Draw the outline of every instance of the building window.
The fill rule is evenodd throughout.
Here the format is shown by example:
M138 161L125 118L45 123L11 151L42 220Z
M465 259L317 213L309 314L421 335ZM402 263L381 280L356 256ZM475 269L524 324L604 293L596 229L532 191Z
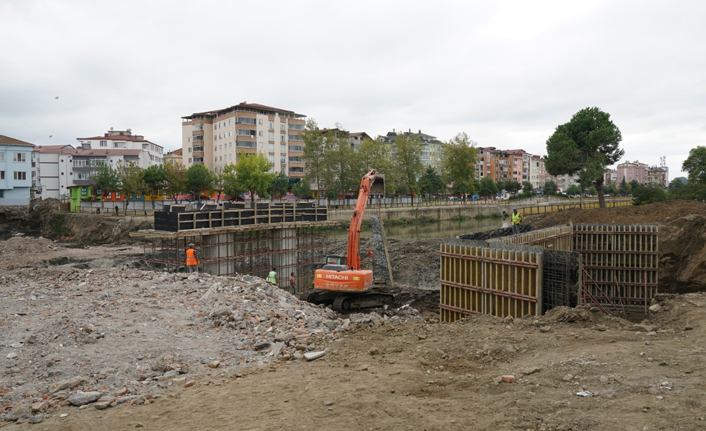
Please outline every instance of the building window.
M0 152L0 162L4 162L5 160L5 154L4 152Z
M282 123L280 125L280 131L285 131L285 125L286 124Z
M263 120L261 119L259 119L258 122L259 125L262 125L263 124Z
M274 122L271 122L270 120L269 125L269 130L274 130Z
M17 162L25 162L26 160L26 154L24 153L15 153L15 157L14 161Z
M284 154L285 152L286 154L286 145L282 144L280 147L280 153Z
M22 171L15 171L14 174L14 179L19 181L28 179L27 178L26 175L26 172Z
M283 142L286 142L285 135L280 135L281 141L281 142L285 143Z
M5 178L5 171L0 171L0 180L4 180Z
M106 147L108 146L107 141L103 140L101 140L100 143L100 147Z
M268 151L272 153L274 152L274 145L275 144L271 143L269 144L268 145Z
M87 194L87 188L81 188L81 196L87 196L88 192Z

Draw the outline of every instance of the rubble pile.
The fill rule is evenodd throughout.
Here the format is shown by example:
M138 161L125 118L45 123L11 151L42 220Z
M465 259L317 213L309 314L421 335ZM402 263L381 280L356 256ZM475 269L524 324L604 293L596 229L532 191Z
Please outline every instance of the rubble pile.
M173 388L186 388L235 377L263 366L284 365L321 356L339 334L359 325L397 324L419 315L411 306L386 312L340 316L329 309L307 303L259 278L243 275L224 277L201 274L178 274L115 268L82 269L70 265L6 270L0 279L0 412L4 420L41 421L41 416L59 406L93 406L99 409L125 404L147 404ZM36 249L53 248L51 241L40 241L30 246Z

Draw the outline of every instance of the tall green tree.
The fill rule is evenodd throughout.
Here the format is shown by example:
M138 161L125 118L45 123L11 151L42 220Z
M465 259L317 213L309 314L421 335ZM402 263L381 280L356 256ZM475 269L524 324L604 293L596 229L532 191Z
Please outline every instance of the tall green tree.
M573 116L569 122L558 126L553 134L547 141L547 156L544 161L547 172L551 175L560 175L564 174L573 175L578 173L582 186L587 187L591 184L595 186L598 193L600 207L605 208L604 188L603 188L605 168L615 163L624 155L624 150L619 147L622 137L620 130L610 119L610 115L595 107L582 109Z
M188 179L186 170L182 164L174 161L169 161L164 163L165 175L165 190L172 199L176 199L176 195L188 190Z
M166 168L162 165L151 165L143 171L143 178L149 191L153 210L155 207L154 196L159 193L159 190L164 188L166 181Z
M624 176L619 186L619 193L625 196L631 193L631 188L626 181Z
M534 188L530 181L524 181L522 185L523 192L528 193L534 192Z
M289 184L289 180L284 173L280 172L273 177L272 181L269 186L268 191L271 196L275 198L280 198L286 195L288 190Z
M449 184L453 184L452 188L453 193L468 194L474 194L476 190L475 173L476 156L477 154L476 143L471 140L466 133L463 132L458 134L448 142L443 144L442 157L442 169L444 181Z
M570 196L579 195L581 194L581 190L580 186L576 185L577 184L573 184L569 186L566 191L566 194Z
M421 162L422 144L416 135L408 134L401 134L396 137L395 144L392 151L393 169L393 181L397 189L402 192L406 192L409 196L414 197L418 189L418 179L421 175L423 171L423 166ZM412 206L414 201L412 198Z
M295 183L292 189L292 193L296 196L303 199L310 199L312 194L310 185L307 179L305 178Z
M479 189L478 194L483 197L488 198L494 197L498 194L499 190L496 182L491 178L486 176L482 178L479 182Z
M237 181L236 179L237 175L236 168L236 164L230 163L223 167L223 182L224 192L226 196L238 197L245 191Z
M687 183L687 179L683 177L677 177L672 180L669 184L669 189L672 190L677 190L683 188Z
M706 147L702 146L698 146L690 150L689 155L683 163L682 168L683 171L687 172L689 183L706 183Z
M359 161L356 157L355 151L350 145L348 139L349 133L338 128L324 132L327 149L324 160L324 186L326 190L334 192L334 195L343 195L347 194L352 190L357 191L363 174Z
M426 195L437 194L445 189L445 183L434 167L428 166L425 171L423 175L419 178L419 187L421 192L428 194Z
M305 128L300 134L304 144L302 160L306 163L306 176L312 186L318 191L323 190L324 186L323 182L325 177L325 158L327 147L326 140L323 133L319 130L317 122L311 117L307 122Z
M134 196L148 192L148 187L144 180L144 171L136 164L132 162L124 163L122 161L118 163L117 169L120 186L120 191L124 196L124 207L126 212L130 201L130 199Z
M508 192L515 193L521 189L522 188L521 184L517 181L515 180L511 180L513 181L508 181L506 184L506 189Z
M187 171L187 185L190 191L192 191L198 198L199 204L201 200L201 191L208 191L212 190L214 180L213 173L208 170L207 168L202 165L192 165Z
M261 153L255 154L244 154L240 155L234 169L236 172L235 182L238 188L250 193L251 203L254 209L255 194L263 197L267 197L268 188L276 174L269 173L271 166L265 155Z
M390 145L385 143L379 139L364 139L358 147L356 157L360 162L362 170L360 173L360 178L366 173L373 169L377 170L379 173L387 175L391 174L392 170L392 162L390 158Z
M102 163L97 168L92 178L96 189L101 191L101 207L104 208L104 198L107 193L116 192L120 191L120 179L117 171L106 163Z
M543 191L545 195L552 195L557 193L557 188L558 188L557 184L553 181L547 181L544 186Z

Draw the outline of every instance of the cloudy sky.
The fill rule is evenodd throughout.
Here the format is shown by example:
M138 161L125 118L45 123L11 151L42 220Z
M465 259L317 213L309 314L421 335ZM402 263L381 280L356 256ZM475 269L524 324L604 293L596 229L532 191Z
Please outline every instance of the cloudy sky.
M706 142L706 4L703 0L637 1L419 1L251 0L197 1L0 0L0 134L38 144L76 144L76 138L100 135L112 127L119 130L129 128L171 151L181 145L181 117L195 112L223 108L245 101L291 110L314 118L322 128L340 124L349 130L376 136L391 130L420 130L445 141L464 131L481 146L520 148L535 154L546 154L546 138L580 109L594 105L607 112L622 132L626 160L658 165L660 156L666 156L671 178L678 176L690 149Z

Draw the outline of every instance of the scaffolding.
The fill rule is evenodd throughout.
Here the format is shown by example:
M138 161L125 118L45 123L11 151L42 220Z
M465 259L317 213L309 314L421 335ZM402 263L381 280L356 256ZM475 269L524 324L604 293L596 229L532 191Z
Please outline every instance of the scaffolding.
M199 271L222 276L245 274L266 278L272 269L276 268L277 279L281 287L288 287L290 274L294 273L297 286L307 286L313 283L314 271L325 261L328 227L338 223L326 220L326 210L311 204L258 204L254 209L244 208L243 204L203 207L201 211L185 211L184 206L173 206L164 211L155 212L155 225L159 229L143 230L130 235L143 240L145 261L157 269L170 272L181 272L186 270L186 251L192 242L199 258Z

